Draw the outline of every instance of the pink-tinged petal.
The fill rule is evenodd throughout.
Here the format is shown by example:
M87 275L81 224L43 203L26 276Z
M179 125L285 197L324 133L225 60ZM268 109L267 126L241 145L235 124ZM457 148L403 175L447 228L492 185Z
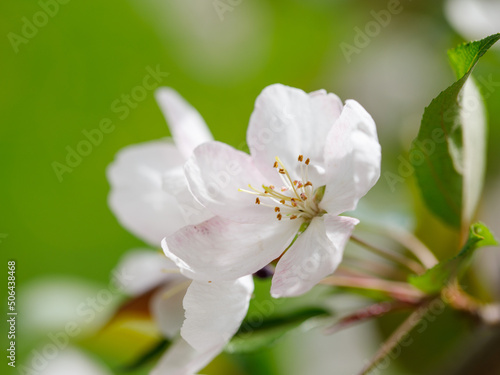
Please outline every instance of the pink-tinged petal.
M185 276L197 280L234 280L240 277L256 272L276 258L280 256L293 239L301 224L298 220L281 220L267 225L255 224L242 224L216 217L198 225L188 226L165 238L162 242L162 246L166 255L175 262Z
M155 92L156 99L168 123L171 133L176 145L184 156L185 158L189 157L194 149L201 144L213 140L213 138L205 122L199 113L174 90L166 87L162 87Z
M150 302L150 306L153 317L163 335L168 338L174 338L179 332L184 320L184 315L183 300L191 281L183 278L183 280L172 281L167 283L164 287L154 294Z
M200 203L216 215L228 218L234 221L245 222L252 222L273 219L272 209L256 205L254 195L240 191L240 188L249 190L249 184L262 190L261 186L266 180L255 167L250 156L227 145L219 142L209 142L197 147L192 156L185 165L185 172L190 190Z
M348 100L340 117L328 135L325 150L325 158L327 173L327 180L325 193L320 206L331 214L337 214L355 209L358 202L374 185L380 176L381 150L377 135L375 122L362 106L354 100Z
M123 226L138 237L155 247L159 246L162 238L185 225L184 215L175 198L163 189L164 174L176 168L181 168L185 159L171 142L163 141L154 141L142 144L129 146L121 150L117 155L115 161L107 168L107 175L111 188L108 198L108 202L112 211Z
M163 253L151 250L133 250L126 253L120 260L117 266L112 273L113 280L128 294L132 296L138 296L167 281L186 280L180 273L171 272L179 269L174 262L167 258Z
M255 107L251 117L247 133L247 140L253 159L261 171L271 182L276 181L277 174L273 167L276 155L282 160L285 166L292 174L292 178L299 178L300 168L297 160L299 155L311 159L311 178L315 184L323 184L322 175L324 171L323 151L327 134L340 115L343 106L341 100L335 95L322 90L308 94L299 89L277 84L265 88L256 100Z
M308 291L325 277L334 272L342 259L344 248L355 226L359 221L353 218L326 214L322 217L314 218L305 232L300 235L291 247L278 262L272 282L271 295L276 298L298 296Z
M207 350L201 352L196 350L180 337L170 346L154 368L150 373L150 375L192 375L205 368L223 349L223 345L213 347Z
M181 330L181 335L192 347L201 352L207 351L211 348L225 345L238 330L248 310L250 299L254 289L252 276L247 276L234 281L221 282L193 281L186 294L184 301L185 314L186 318Z

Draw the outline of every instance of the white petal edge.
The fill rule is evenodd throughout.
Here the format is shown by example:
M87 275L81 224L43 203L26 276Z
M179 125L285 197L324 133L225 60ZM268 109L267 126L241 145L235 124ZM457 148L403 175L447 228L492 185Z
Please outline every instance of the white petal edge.
M221 282L193 281L188 290L184 299L184 306L186 319L181 329L181 335L192 347L201 352L209 350L210 348L224 346L238 330L247 313L250 299L254 289L253 279L250 275L233 281Z
M107 169L107 175L111 188L108 198L108 204L120 223L124 227L141 239L153 246L158 247L162 238L185 225L184 215L175 198L163 189L163 182L164 174L176 168L182 168L185 159L171 142L165 141L154 141L126 147L119 152L114 160Z
M265 220L271 220L275 217L272 210L255 204L256 196L239 190L240 189L250 190L248 186L250 184L256 188L261 189L261 185L267 181L255 167L249 155L223 143L214 141L203 144L196 148L192 156L185 164L185 172L190 190L200 203L214 214L239 222L261 222Z
M177 266L161 252L143 249L132 250L124 254L115 268L112 273L113 280L122 288L124 292L132 296L137 296L142 294L165 282L185 279L180 273L175 271L179 271Z
M247 132L247 140L252 156L258 168L268 179L267 184L281 182L273 166L276 155L280 158L294 179L298 179L300 168L297 158L300 154L311 160L311 175L316 171L324 171L323 151L327 134L341 114L343 103L335 94L320 90L308 94L299 89L279 84L274 84L265 88L257 98ZM318 175L310 178L317 184L324 184L322 177Z
M183 300L191 281L184 278L181 280L173 281L169 282L162 288L154 294L150 302L150 308L155 321L163 335L168 338L172 338L179 334L184 318Z
M167 350L155 367L150 373L150 375L192 375L205 368L223 349L224 345L216 346L201 352L196 350L184 340L182 338L178 338Z
M185 276L195 280L207 280L211 281L220 280L234 280L240 277L256 272L281 255L286 248L292 241L300 226L300 222L296 220L285 220L266 225L258 224L242 224L216 217L197 225L184 227L172 235L165 238L162 242L162 247L167 257L173 260Z
M325 193L320 205L324 209L329 213L335 215L355 209L360 198L364 196L375 184L380 176L381 160L381 149L378 139L374 120L360 104L353 100L348 100L340 117L332 128L328 135L325 148L326 178L327 179Z
M359 221L353 218L343 216L325 215L313 219L306 231L302 233L278 262L272 282L271 295L275 298L297 296L307 292L325 277L333 273L341 262L345 246L355 226Z
M205 122L202 117L195 108L190 105L187 101L172 88L163 87L156 90L155 95L157 101L168 123L171 133L176 145L184 156L187 159L197 146L205 142L214 140Z

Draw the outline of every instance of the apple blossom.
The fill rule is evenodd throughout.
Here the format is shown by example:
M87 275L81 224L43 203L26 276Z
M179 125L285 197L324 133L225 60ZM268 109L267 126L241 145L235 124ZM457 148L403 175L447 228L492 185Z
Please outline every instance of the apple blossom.
M162 243L165 253L180 267L183 274L196 280L227 281L254 273L279 257L272 283L271 293L274 297L295 296L306 292L326 276L332 273L341 261L344 247L359 220L340 214L355 209L360 198L364 196L378 180L380 173L381 152L374 121L362 106L354 100L347 100L345 106L338 97L323 90L307 94L301 90L277 84L266 87L257 99L247 133L250 155L218 142L207 142L197 147L184 167L190 190L199 202L217 216L198 224L187 226L166 237Z
M155 289L150 302L150 310L163 335L174 341L151 374L191 375L200 370L222 351L225 345L238 329L247 312L253 288L252 276L248 276L229 281L211 282L207 280L193 280L181 275L176 265L162 254L152 251L135 251L126 255L118 267L118 273L124 275L122 286L129 295L137 296ZM196 146L213 138L201 116L172 89L163 88L157 91L157 99L169 123L174 142L168 140L156 141L130 146L120 151L115 162L109 166L107 173L111 186L109 205L122 225L140 238L154 246L158 246L165 234L171 233L188 224L198 223L213 216L189 192L182 165ZM209 328L201 331L198 325L207 319L211 322ZM185 340L177 336L180 330Z

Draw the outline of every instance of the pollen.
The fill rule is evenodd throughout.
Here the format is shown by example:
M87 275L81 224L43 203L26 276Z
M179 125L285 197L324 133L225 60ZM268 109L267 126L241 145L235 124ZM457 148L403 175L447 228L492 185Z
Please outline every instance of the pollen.
M283 184L280 188L276 189L274 185L261 184L261 189L256 189L252 185L248 185L251 190L241 189L238 190L255 196L255 203L261 206L268 207L274 211L276 217L280 222L284 217L293 220L299 219L308 222L321 213L317 199L308 199L315 196L315 191L313 187L313 183L308 179L308 167L311 161L309 157L304 160L304 155L298 155L298 161L300 168L288 169L278 156L273 165L279 177Z

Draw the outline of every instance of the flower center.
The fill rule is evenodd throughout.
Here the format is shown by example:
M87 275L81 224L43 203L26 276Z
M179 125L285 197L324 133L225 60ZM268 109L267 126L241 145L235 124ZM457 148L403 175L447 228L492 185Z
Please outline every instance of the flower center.
M300 180L293 180L281 160L277 156L273 168L275 168L283 183L282 187L278 189L272 185L262 185L262 190L256 189L252 185L248 185L251 190L239 189L240 191L251 194L256 196L255 204L272 208L276 214L276 219L281 220L288 217L291 220L301 218L305 221L310 221L313 217L317 216L321 213L318 204L321 199L318 194L314 189L313 185L308 179L308 167L310 163L309 157L304 161L303 155L298 155L298 161L300 164Z

